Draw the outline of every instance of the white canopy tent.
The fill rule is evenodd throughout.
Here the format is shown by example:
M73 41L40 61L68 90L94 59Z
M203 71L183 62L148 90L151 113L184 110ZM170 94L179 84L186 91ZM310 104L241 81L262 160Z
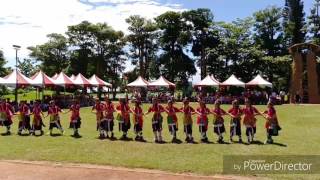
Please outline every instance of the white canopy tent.
M241 87L245 87L245 83L239 80L235 75L231 75L229 78L222 83L221 84L221 85L228 86L234 86Z
M108 87L112 87L112 84L106 82L101 79L95 75L93 75L89 80L90 84L93 86L104 87L104 86Z
M213 87L219 87L220 83L220 82L216 80L213 76L207 75L205 78L198 83L197 83L193 86L198 87L202 87L206 86Z
M54 80L55 85L66 87L76 85L73 82L65 73L61 72Z
M168 88L177 86L175 84L169 81L162 76L160 76L158 80L157 78L157 80L150 83L149 84L148 86L151 87L166 87Z
M27 86L32 85L32 80L25 76L18 70L14 70L14 71L0 80L0 84L3 85L13 88Z
M261 75L257 75L254 79L247 83L246 82L246 86L257 86L264 87L268 87L272 88L272 83L271 83L264 79Z
M149 84L149 82L140 76L136 79L136 80L128 84L127 87L147 87Z
M44 72L40 71L38 72L30 78L32 80L32 84L31 85L35 86L40 87L55 86L54 79L51 78L47 76Z
M87 87L91 86L91 85L90 81L86 78L80 73L76 76L75 75L73 79L71 78L70 78L73 82L74 84L82 87Z

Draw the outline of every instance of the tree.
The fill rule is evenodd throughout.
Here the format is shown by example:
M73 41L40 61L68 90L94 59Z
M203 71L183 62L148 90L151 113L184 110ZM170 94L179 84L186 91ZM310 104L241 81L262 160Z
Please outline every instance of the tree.
M299 43L303 43L305 40L306 31L305 22L305 17L304 19L305 14L303 8L304 8L303 1L299 0L286 0L285 2L285 6L283 12L284 19L283 24L285 34L286 46L288 47L295 44Z
M33 58L40 63L39 67L46 73L50 76L52 76L56 73L60 72L68 67L69 63L69 54L68 49L67 40L64 36L60 34L53 33L46 36L49 38L49 41L41 45L38 45L34 47L28 47L28 49L32 52L28 55L32 58Z
M151 21L144 18L138 15L133 15L126 19L126 21L129 25L128 29L130 33L126 38L130 45L130 57L132 60L132 64L137 65L137 69L139 70L139 75L148 79L150 75L150 61L155 58L155 55L158 48L156 41L157 32L156 34L157 27L156 24Z
M159 28L161 31L160 40L160 44L162 52L159 57L159 61L161 65L160 68L161 73L167 77L171 82L176 80L182 82L186 82L188 78L192 75L196 73L196 68L195 70L194 62L189 56L185 54L184 49L191 40L191 36L182 17L181 13L169 11L159 16L155 19Z
M287 82L289 82L290 74L285 72L290 72L290 63L285 63L286 61L282 57L287 54L286 48L283 44L284 38L283 34L283 29L281 25L282 12L281 9L273 6L259 11L254 14L254 35L255 45L263 51L263 66L265 67L260 70L265 74L268 75L269 81L273 82L274 78L285 78ZM280 64L288 67L279 67Z
M0 76L3 77L7 75L10 69L11 68L6 68L4 67L7 62L4 57L3 53L4 52L0 50Z
M310 35L310 39L316 44L320 45L320 18L319 14L320 0L314 0L314 4L310 11L310 15L308 17L308 23L309 27L308 31Z
M209 63L211 64L208 70L212 73L216 75L218 79L223 80L227 78L232 74L234 74L239 77L244 81L249 81L252 77L258 73L261 68L261 59L262 53L255 45L255 43L252 37L252 30L253 22L251 18L247 18L243 20L239 19L231 23L219 23L219 29L220 33L221 43L218 48L211 49L209 56Z
M18 68L22 74L23 74L28 77L30 77L34 74L39 70L39 66L35 65L35 63L33 59L28 58L21 61L19 60L18 64Z
M89 60L92 56L92 53L91 48L94 46L93 41L93 36L92 32L95 27L94 26L94 25L87 21L84 21L79 24L70 26L68 26L68 30L66 33L68 37L68 40L73 50L72 52L71 63L71 70L69 70L73 73L82 73L83 75L87 75L88 66Z
M207 50L210 49L217 47L219 43L219 37L218 32L215 28L213 20L213 15L210 9L195 9L197 10L192 10L183 12L182 15L190 29L192 33L192 48L191 50L194 56L199 57L198 62L201 72L201 76L202 80L207 75L207 71L208 61L207 63L208 54Z

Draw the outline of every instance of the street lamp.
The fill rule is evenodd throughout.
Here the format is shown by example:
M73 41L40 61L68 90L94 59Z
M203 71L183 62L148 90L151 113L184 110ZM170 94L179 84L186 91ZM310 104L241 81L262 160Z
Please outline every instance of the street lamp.
M15 68L16 66L15 70L16 68L16 72L17 74L18 62L18 50L20 50L21 46L17 45L13 45L14 50L15 48L16 54L16 63ZM18 85L17 78L16 76L16 80L15 95L15 101L17 104L18 100L18 92L17 89L18 91L17 83Z

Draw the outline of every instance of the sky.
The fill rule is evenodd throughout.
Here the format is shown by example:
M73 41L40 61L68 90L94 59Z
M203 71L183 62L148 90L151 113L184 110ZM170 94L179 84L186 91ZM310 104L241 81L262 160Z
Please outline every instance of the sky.
M127 25L124 20L129 16L137 14L150 19L155 17L167 11L182 11L190 9L203 8L210 8L214 15L216 21L225 21L230 22L238 18L244 18L250 16L255 12L266 7L274 5L279 6L283 6L285 0L1 0L0 13L0 48L4 53L5 58L8 62L7 66L14 66L15 60L15 51L11 45L21 45L18 55L20 59L27 58L29 53L27 47L41 44L47 41L46 35L50 33L63 33L67 31L67 26L77 24L84 20L87 20L93 23L102 22L106 22L117 30L121 30L127 33ZM314 0L304 0L305 11L309 12ZM133 67L128 63L127 70ZM193 79L199 79L198 73Z

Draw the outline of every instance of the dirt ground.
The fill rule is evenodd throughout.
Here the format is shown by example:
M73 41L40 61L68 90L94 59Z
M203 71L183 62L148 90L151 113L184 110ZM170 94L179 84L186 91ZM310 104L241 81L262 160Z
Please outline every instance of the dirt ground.
M2 160L0 163L0 179L3 180L83 180L81 179L96 180L106 179L119 180L125 179L136 180L144 179L153 180L189 180L226 179L250 179L246 177L228 176L219 175L215 176L201 176L190 174L179 174L169 173L157 170L135 169L124 168L107 166L103 166L83 164L64 164L49 162L20 161L19 161Z

